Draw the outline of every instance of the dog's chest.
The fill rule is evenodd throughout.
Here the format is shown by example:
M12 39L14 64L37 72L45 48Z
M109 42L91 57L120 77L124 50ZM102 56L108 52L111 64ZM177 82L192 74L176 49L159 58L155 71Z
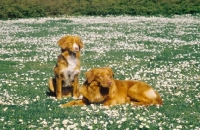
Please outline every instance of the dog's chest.
M78 59L74 56L69 56L67 57L68 65L68 69L72 69L76 68L77 62L78 64Z

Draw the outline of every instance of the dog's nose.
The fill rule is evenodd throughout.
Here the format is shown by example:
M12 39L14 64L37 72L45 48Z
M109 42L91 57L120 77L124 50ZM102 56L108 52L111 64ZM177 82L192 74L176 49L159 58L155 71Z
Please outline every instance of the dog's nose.
M75 51L79 51L79 48L77 47L75 47Z

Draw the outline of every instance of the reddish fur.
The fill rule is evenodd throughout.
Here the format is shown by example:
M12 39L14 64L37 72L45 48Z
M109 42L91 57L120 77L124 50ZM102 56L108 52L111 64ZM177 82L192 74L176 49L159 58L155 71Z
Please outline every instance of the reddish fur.
M151 86L144 82L132 80L116 80L112 78L114 74L111 68L105 67L107 68L95 68L85 73L87 79L80 89L80 92L83 96L83 100L78 100L69 102L63 105L63 107L75 105L86 105L91 103L100 102L101 102L106 106L121 104L130 103L134 105L142 105L146 106L151 105L162 105L162 100L160 96L157 91L154 90ZM105 90L108 89L107 93L103 93L99 90L101 89ZM97 99L93 97L101 97Z
M59 45L61 49L61 53L58 57L57 59L57 63L54 69L55 78L50 78L48 83L50 84L48 86L50 91L56 94L56 98L61 100L62 96L67 96L72 95L76 98L80 97L79 96L78 87L79 89L78 75L74 77L74 82L70 85L74 88L72 89L70 88L66 88L65 91L63 91L62 86L64 76L62 72L62 70L67 68L68 66L68 62L66 58L67 56L72 55L72 52L76 51L74 50L73 49L73 43L74 43L78 44L79 48L79 51L73 54L78 60L78 61L74 70L80 70L80 49L83 48L83 44L81 40L78 36L72 36L68 35L64 37L63 37L58 41L58 45ZM73 90L73 93L72 91Z

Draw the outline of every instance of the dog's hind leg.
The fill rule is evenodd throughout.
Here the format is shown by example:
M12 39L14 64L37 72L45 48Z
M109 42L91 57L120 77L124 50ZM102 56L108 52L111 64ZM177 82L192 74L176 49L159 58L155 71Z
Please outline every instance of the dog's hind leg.
M48 82L48 87L50 91L54 93L56 88L56 79L54 78L50 78Z
M142 85L138 84L136 85L135 85L128 90L128 97L130 97L133 104L136 105L148 105L153 104L153 100L156 98L156 94L153 89L152 90L149 86L145 85Z
M130 103L134 105L135 106L146 106L153 105L153 100L149 99L144 96L139 95L135 95L131 97Z
M147 89L143 91L137 91L137 92L136 94L134 88L130 88L128 94L129 98L130 97L133 104L134 105L138 106L141 105L145 106L154 105L162 105L162 103L160 103L157 101L158 95L159 97L158 93L157 93L151 88ZM160 98L159 99L162 101Z
M56 97L57 99L61 99L62 97L62 79L58 78L56 78Z

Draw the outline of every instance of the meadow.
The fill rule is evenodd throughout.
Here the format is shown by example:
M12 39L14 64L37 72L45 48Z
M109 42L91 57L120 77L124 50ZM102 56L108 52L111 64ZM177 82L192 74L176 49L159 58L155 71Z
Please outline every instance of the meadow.
M76 130L107 130L114 130L118 129L127 130L148 129L153 130L157 129L162 130L200 130L200 105L200 70L200 16L183 15L179 16L174 16L170 18L162 17L122 16L109 16L105 17L95 16L53 17L10 20L0 20L0 108L0 129L13 130L27 129ZM48 94L47 81L50 77L53 77L53 67L55 66L57 57L60 52L57 41L66 34L79 35L82 39L84 43L84 49L82 50L80 84L85 80L84 73L91 68L109 66L113 68L116 79L131 79L145 81L154 87L160 94L163 100L163 106L135 107L128 104L114 106L110 108L104 107L100 104L95 104L81 107L77 106L64 108L58 106L72 100L72 98L66 98L58 100Z

